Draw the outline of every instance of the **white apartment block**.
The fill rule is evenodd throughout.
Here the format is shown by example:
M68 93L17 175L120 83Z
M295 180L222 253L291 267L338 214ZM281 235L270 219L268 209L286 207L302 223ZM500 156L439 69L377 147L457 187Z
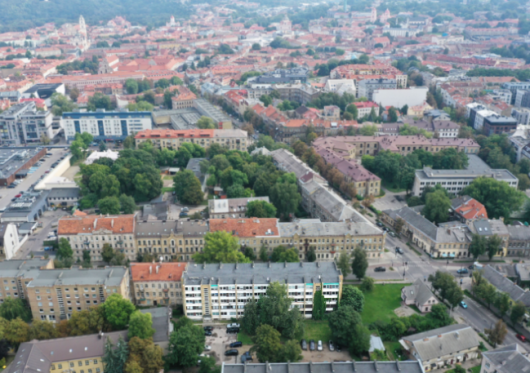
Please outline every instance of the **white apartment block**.
M342 293L343 277L335 262L267 263L250 263L190 264L182 276L184 314L193 320L211 319L218 320L228 320L241 317L244 312L245 304L260 297L266 293L268 286L276 281L286 285L289 297L293 300L291 307L298 307L303 315L308 318L312 316L313 298L316 291L322 291L327 303L326 311L330 312L336 308Z

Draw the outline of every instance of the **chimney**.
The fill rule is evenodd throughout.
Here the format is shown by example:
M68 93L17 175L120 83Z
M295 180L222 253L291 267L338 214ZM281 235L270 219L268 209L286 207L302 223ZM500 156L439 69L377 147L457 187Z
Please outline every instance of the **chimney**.
M152 274L152 266L150 266L149 269L149 273Z
M160 273L159 272L159 266L156 266L156 274Z
M112 219L111 222L111 226L113 229L114 223L114 219Z

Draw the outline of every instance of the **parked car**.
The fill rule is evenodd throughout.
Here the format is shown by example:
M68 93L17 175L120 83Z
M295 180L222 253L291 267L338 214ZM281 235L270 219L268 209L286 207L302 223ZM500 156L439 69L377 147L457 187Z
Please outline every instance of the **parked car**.
M458 272L456 273L461 274L468 274L469 272L470 271L466 268L462 268L456 271Z
M10 184L8 187L8 188L13 189L17 186L13 184Z
M379 221L376 222L376 223L379 227L383 227L383 223Z
M310 340L309 345L309 347L310 351L314 351L315 349L315 342L314 340Z
M238 342L234 342L230 343L229 347L233 348L237 348L242 347L242 342L236 341Z
M206 351L210 351L212 347L209 345L205 345L204 351L205 350Z
M205 330L205 336L212 336L213 334L211 330Z
M389 231L389 233L392 237L396 237L396 235L393 231Z
M468 266L469 271L470 270L473 270L474 269L474 265L472 264Z
M232 324L227 324L227 329L230 328L240 328L240 324L236 323L230 323Z
M53 247L47 246L48 247L44 247L44 251L49 251L53 250Z
M377 267L373 270L376 272L386 272L386 268L384 267Z
M245 361L252 361L253 359L249 351L246 351L241 357L241 363L245 363Z
M460 304L461 307L465 309L469 308L468 307L465 301L461 301Z
M322 351L323 349L322 341L320 340L319 340L317 345L317 349L318 351Z
M328 344L329 348L330 351L334 351L335 349L333 342L330 340Z
M239 353L240 352L236 349L231 349L226 351L225 352L225 356L237 356Z
M526 342L527 340L525 336L520 334L516 334L516 337L522 341L522 342Z
M180 210L183 212L189 212L189 208L188 207L184 207Z
M301 346L302 350L307 350L308 348L307 343L305 339L304 338L301 342Z
M395 250L396 253L403 255L404 253L404 252L400 247L396 247Z
M213 331L214 327L212 326L205 326L202 328L206 331Z
M225 331L229 334L237 333L239 332L239 328L227 328L227 331Z
M181 212L179 215L179 217L183 218L184 217L188 217L188 214L184 212Z

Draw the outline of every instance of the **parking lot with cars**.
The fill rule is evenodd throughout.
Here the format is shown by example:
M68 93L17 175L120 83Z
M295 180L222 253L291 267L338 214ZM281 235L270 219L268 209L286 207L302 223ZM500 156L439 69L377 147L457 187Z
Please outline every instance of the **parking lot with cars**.
M247 345L242 345L242 343L237 341L237 332L239 331L239 327L228 327L228 325L211 325L213 326L204 325L206 344L204 355L214 357L217 363L223 362L234 363L238 363L241 361L241 357L252 347Z
M342 350L339 346L334 345L332 341L307 340L302 340L301 344L303 360L301 361L309 362L307 361L320 362L324 361L333 362L350 361L352 360L347 350Z

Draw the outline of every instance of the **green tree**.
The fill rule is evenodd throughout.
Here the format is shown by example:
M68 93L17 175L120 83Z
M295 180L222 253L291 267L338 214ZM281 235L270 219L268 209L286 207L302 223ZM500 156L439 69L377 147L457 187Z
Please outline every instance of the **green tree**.
M321 290L319 290L315 292L313 300L313 304L312 317L315 320L323 320L325 316L326 310L326 300L324 296L323 295Z
M188 324L175 331L170 334L168 352L166 356L166 361L172 366L192 367L196 365L198 356L204 350L205 340L204 332L201 327L192 324Z
M510 319L514 328L517 323L518 323L522 320L526 312L526 308L524 304L520 301L517 301L513 306L510 313Z
M354 120L358 119L358 110L355 104L350 104L352 105L347 106L346 111L352 114Z
M518 211L523 203L525 198L523 193L509 186L506 182L487 177L480 177L475 180L460 193L463 195L468 195L484 205L490 218L509 217L512 211Z
M106 324L103 311L100 307L94 307L89 309L75 312L74 311L71 317L68 321L68 336L78 336L97 333L100 331L105 331L109 330L109 326Z
M293 339L285 342L282 348L282 357L281 361L284 362L296 362L302 359L303 358L300 343L296 340Z
M259 50L261 49L261 45L259 43L255 43L253 44L252 45L252 50Z
M192 258L198 263L249 263L250 261L239 249L238 239L228 232L224 231L218 231L214 232L208 232L204 237L205 243L203 253L196 253Z
M306 256L306 260L309 262L315 262L317 258L316 257L316 253L314 247L311 246L307 252Z
M263 324L256 329L256 335L254 339L255 345L253 348L259 361L262 362L278 362L282 351L281 338L280 340L281 335L278 331L271 326L266 324Z
M158 373L164 366L163 351L161 347L154 344L152 338L142 339L138 337L131 337L128 342L129 352L129 362L134 361L138 363L144 373Z
M58 259L71 259L73 256L73 251L69 242L66 238L62 238L59 240L59 244L58 249L56 255Z
M121 209L124 214L132 214L135 212L136 208L137 207L133 197L125 195L126 194L122 194L119 198L120 206Z
M59 331L55 328L55 324L51 322L39 320L34 320L31 324L29 331L29 340L37 339L38 340L44 340L51 339L59 337Z
M247 204L247 208L246 215L247 217L266 218L275 218L277 209L274 205L265 201L259 200L255 200L251 201Z
M103 314L106 321L114 330L119 330L124 329L128 325L130 316L134 312L135 308L134 306L128 299L124 299L121 294L114 293L107 298L104 303L99 306L103 309Z
M86 249L82 251L82 267L85 268L91 268L91 254L90 250L86 250Z
M341 252L338 259L337 263L337 267L340 269L343 276L345 279L351 272L351 258L349 254L345 252Z
M243 331L249 335L255 335L256 331L260 324L259 317L258 303L254 299L245 304L244 308L244 312L243 316L241 320L241 326Z
M340 306L351 306L356 312L362 313L364 306L364 301L365 297L361 290L357 287L349 285L344 285L343 288L342 297L340 302Z
M472 240L469 246L469 251L475 260L481 255L482 255L486 252L486 248L488 243L487 237L476 234L472 234ZM475 272L478 273L480 272Z
M497 255L502 248L503 242L502 238L495 234L494 234L487 239L486 252L490 261L492 260L493 256Z
M396 109L393 107L392 107L388 109L388 121L393 123L397 122L397 120L398 118Z
M213 129L217 128L212 118L205 116L201 116L197 122L197 127L201 129Z
M102 360L105 365L105 373L122 373L129 354L127 344L121 336L117 341L116 348L113 344L110 338L108 338L105 344L104 353Z
M127 79L125 82L125 88L128 94L137 94L138 92L138 83L136 80L132 79Z
M436 224L442 223L448 221L449 210L451 207L451 201L443 191L435 191L426 195L426 203L424 208L422 212L426 218Z
M102 214L117 215L120 213L120 199L117 197L113 196L111 197L106 197L98 201L98 206Z
M25 342L29 340L30 333L30 328L28 324L24 320L20 318L15 318L6 324L4 331L4 336L7 341L10 342L13 347L17 350L21 343Z
M179 201L182 203L194 205L199 205L203 201L204 195L202 191L200 182L192 171L185 169L187 170L182 170L177 173L174 178L174 183L175 193Z
M501 315L501 319L505 315L507 314L511 307L511 300L509 294L502 292L504 293L497 294L494 304L499 311Z
M270 197L272 202L276 207L279 215L286 218L295 212L301 200L301 196L298 191L296 184L284 182L285 183L276 183L270 190Z
M114 256L114 250L113 250L111 245L107 243L104 243L102 249L102 258L104 262L109 263L111 263L110 262Z
M368 351L370 347L370 343L371 333L366 326L357 323L354 327L352 335L356 336L350 340L349 349L350 354L356 356L360 356Z
M506 325L502 320L498 320L492 329L485 329L484 331L487 336L488 334L488 338L495 348L498 344L502 344L508 332L507 329Z
M133 312L130 316L128 331L128 338L138 337L142 339L146 339L152 337L156 331L152 326L152 317L150 313L143 313L138 310Z
M281 245L274 248L271 257L271 261L274 262L299 262L298 252L296 248L287 248Z
M26 301L22 299L18 298L11 298L9 295L0 305L0 317L6 320L13 320L17 318L20 318L29 323L31 321L32 317L31 311Z
M356 338L355 334L352 332L356 330L356 325L362 325L361 317L358 312L355 311L353 307L349 306L340 307L328 315L328 322L331 332L332 340L341 346L346 346L350 348L352 340Z
M360 287L360 289L364 292L370 292L374 290L375 286L375 281L373 278L366 276L365 276L362 281Z
M353 274L359 279L361 279L365 276L368 266L368 262L366 253L364 249L360 247L356 247L353 253L352 270Z

